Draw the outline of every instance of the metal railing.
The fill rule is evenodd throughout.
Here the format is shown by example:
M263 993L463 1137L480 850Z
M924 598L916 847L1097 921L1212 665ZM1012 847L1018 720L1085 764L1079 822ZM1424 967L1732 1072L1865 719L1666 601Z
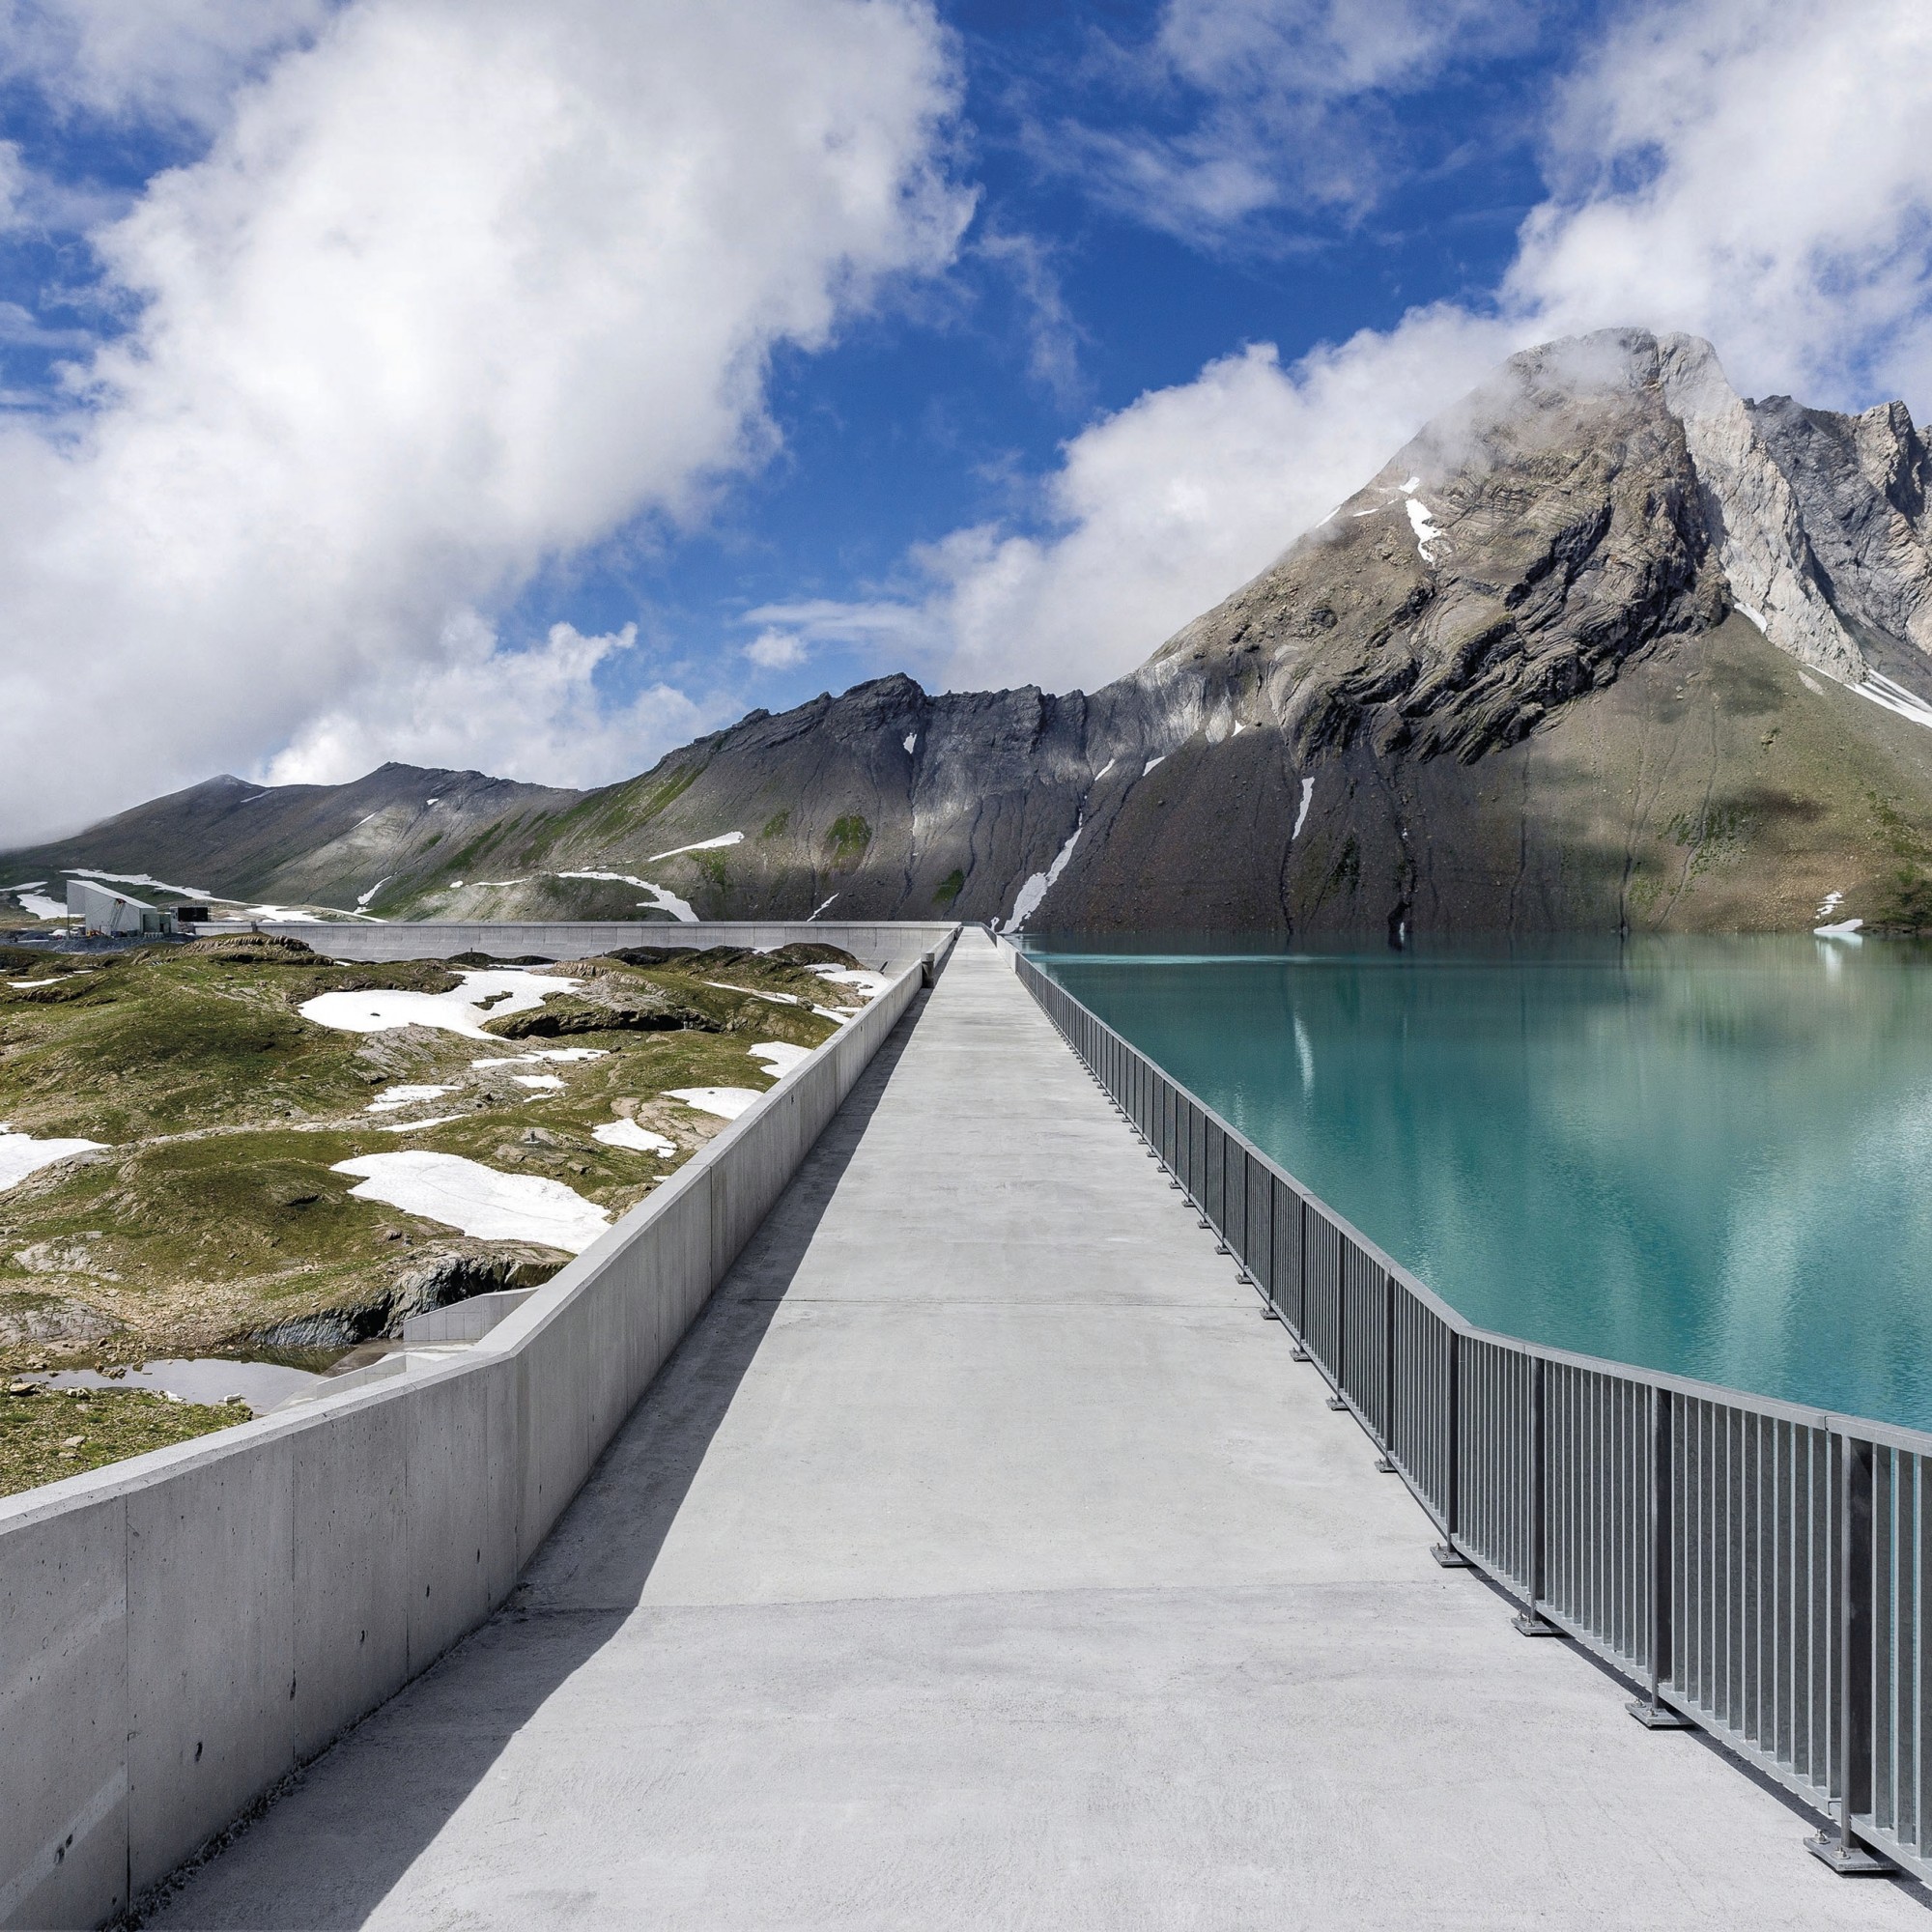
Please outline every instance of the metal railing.
M1350 1410L1441 1531L1438 1561L1476 1566L1521 1603L1519 1630L1573 1637L1640 1687L1632 1714L1656 1728L1696 1726L1836 1825L1805 1842L1838 1871L1887 1870L1887 1860L1932 1880L1932 1436L1514 1340L1475 1328L1017 951L1018 978L1224 1244L1331 1390L1330 1406Z

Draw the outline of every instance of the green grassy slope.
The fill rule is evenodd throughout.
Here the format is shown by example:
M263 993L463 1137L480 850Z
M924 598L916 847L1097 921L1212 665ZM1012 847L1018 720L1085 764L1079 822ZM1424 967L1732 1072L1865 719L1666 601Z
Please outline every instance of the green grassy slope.
M571 1032L558 1038L528 1032L529 1014L489 1024L505 1035L497 1045L418 1025L361 1036L316 1025L297 1009L319 992L384 986L435 993L457 983L440 961L352 969L306 955L222 958L222 943L79 961L0 952L0 1120L17 1133L106 1143L0 1191L0 1374L41 1361L111 1361L215 1350L266 1332L293 1339L375 1332L410 1303L548 1275L566 1258L538 1244L484 1241L350 1194L353 1179L329 1170L351 1156L420 1147L468 1156L500 1171L549 1176L617 1215L640 1200L724 1123L665 1096L671 1087L772 1085L749 1046L767 1040L812 1048L836 1028L802 1000L841 1010L855 999L781 956L681 953L665 962L589 961L563 970L588 986ZM624 1114L675 1144L670 1159L605 1146L590 1130ZM557 1045L600 1049L600 1060L479 1068L470 1064ZM370 1114L371 1099L397 1084L448 1086L452 1093L397 1113ZM426 1130L387 1133L384 1124L441 1114L455 1117ZM549 1073L564 1081L556 1092L530 1091L514 1076Z

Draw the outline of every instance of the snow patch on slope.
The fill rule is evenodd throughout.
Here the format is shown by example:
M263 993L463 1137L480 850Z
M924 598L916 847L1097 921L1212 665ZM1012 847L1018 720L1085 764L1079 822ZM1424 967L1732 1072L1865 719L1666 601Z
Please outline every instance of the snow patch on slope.
M764 1096L760 1091L730 1087L698 1088L667 1090L668 1096L680 1100L696 1111L706 1112L727 1120L736 1120Z
M1315 781L1311 776L1301 779L1298 810L1291 836L1291 841L1300 834L1309 812Z
M104 1144L82 1138L38 1140L30 1134L11 1132L6 1123L0 1123L0 1190L10 1188L35 1172L76 1153L101 1149Z
M734 831L729 833L651 855L651 862L686 853L732 847L743 841L746 835L741 831Z
M1859 696L1919 725L1932 729L1932 705L1896 682L1876 671L1868 671L1862 681L1853 688Z
M1012 914L1006 928L1009 932L1019 931L1063 874L1085 827L1076 827L1046 871L1033 874L1025 882L1016 897Z
M581 981L516 969L464 971L460 990L440 995L391 989L325 993L305 1003L298 1009L303 1018L331 1029L355 1033L372 1033L412 1025L428 1026L482 1040L495 1040L481 1025L485 1018L500 1017L538 1007L548 994L574 991Z
M610 1213L554 1179L503 1173L461 1156L420 1150L360 1156L335 1164L332 1171L361 1178L350 1192L355 1198L379 1201L482 1239L529 1240L579 1254L605 1231Z
M810 1057L811 1049L785 1042L762 1042L747 1048L749 1055L758 1060L766 1070L775 1080L782 1078Z
M652 895L649 903L657 909L668 912L679 923L696 923L698 919L692 906L683 898L664 888L633 875L602 870L559 872L554 876L565 879L577 879L628 884Z
M595 1125L592 1129L592 1138L602 1144L633 1151L668 1156L676 1153L675 1144L667 1137L640 1126L636 1121L626 1118Z

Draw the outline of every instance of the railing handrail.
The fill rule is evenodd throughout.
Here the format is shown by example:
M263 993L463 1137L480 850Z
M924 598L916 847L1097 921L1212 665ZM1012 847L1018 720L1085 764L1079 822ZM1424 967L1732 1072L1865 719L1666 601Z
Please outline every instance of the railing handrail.
M1841 1873L1906 1867L1932 1878L1932 1714L1919 1709L1920 1608L1932 1600L1932 1435L1505 1336L1472 1324L1007 940L1020 980L1200 1213L1334 1391L1329 1406L1350 1411L1444 1536L1437 1560L1479 1568L1525 1605L1517 1626L1527 1634L1569 1634L1647 1690L1631 1711L1652 1728L1692 1724L1837 1824L1806 1846Z

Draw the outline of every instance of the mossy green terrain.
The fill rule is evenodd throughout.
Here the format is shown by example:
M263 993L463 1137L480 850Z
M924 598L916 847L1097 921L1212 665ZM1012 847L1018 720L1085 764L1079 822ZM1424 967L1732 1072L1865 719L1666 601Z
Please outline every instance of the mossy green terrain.
M162 1396L130 1390L35 1390L0 1394L0 1496L12 1494L155 1449L213 1434L251 1418L246 1405L208 1405L171 1402Z
M486 1040L418 1024L357 1035L314 1023L298 1009L322 992L387 988L436 994L462 983L441 961L351 968L260 942L218 942L72 959L17 952L0 982L0 1118L14 1133L102 1142L0 1191L0 1374L42 1365L105 1364L262 1344L348 1343L393 1326L405 1313L481 1289L543 1279L568 1258L535 1242L488 1241L348 1192L355 1180L331 1169L355 1156L424 1148L558 1181L615 1216L631 1208L726 1123L668 1095L676 1087L768 1088L773 1078L748 1049L768 1040L810 1049L828 1037L858 997L808 970L810 963L855 963L829 948L620 956L555 967L560 986L540 1007L486 1023ZM624 1116L671 1142L664 1157L599 1143L591 1130ZM402 1085L448 1091L375 1113L372 1102ZM561 1045L598 1053L582 1062L518 1058Z

